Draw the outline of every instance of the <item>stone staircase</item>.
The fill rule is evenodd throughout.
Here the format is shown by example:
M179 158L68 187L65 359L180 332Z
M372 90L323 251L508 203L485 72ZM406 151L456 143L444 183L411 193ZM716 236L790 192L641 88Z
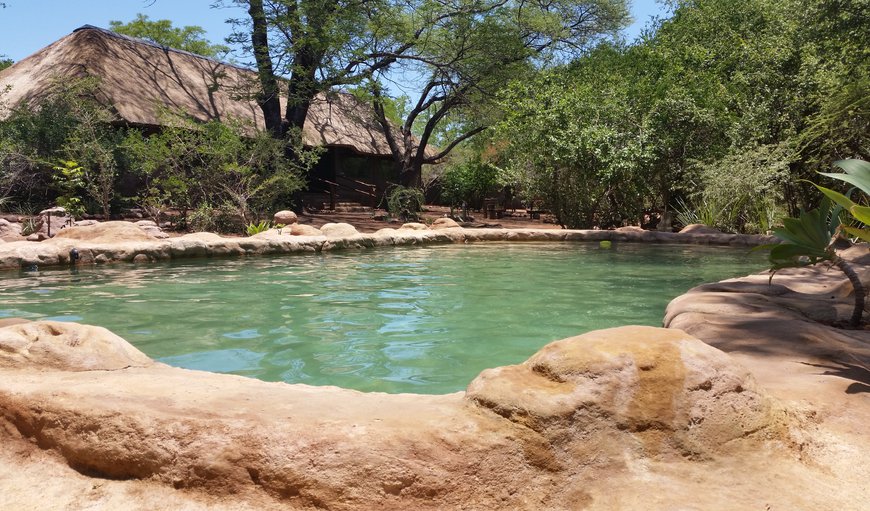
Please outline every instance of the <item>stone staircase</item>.
M357 202L337 202L334 212L347 213L371 213L374 209L369 206L365 206Z
M375 210L370 206L366 206L358 202L343 200L337 200L335 204L335 208L331 210L330 198L329 194L323 193L305 193L303 197L304 208L309 211L314 211L324 213L334 212L339 213L370 213Z

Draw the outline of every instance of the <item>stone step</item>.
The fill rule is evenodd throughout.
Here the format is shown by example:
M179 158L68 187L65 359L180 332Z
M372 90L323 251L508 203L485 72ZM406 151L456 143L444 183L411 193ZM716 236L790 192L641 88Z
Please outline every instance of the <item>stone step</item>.
M372 212L374 211L372 207L364 206L360 205L352 206L339 206L337 205L334 211L336 212L349 213L357 213Z

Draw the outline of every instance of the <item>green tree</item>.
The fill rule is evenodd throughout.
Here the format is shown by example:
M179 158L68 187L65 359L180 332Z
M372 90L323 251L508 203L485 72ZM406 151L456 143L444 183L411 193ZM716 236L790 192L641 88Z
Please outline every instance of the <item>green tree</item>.
M515 84L501 95L507 114L498 127L498 135L510 142L506 150L506 166L513 175L527 201L544 200L562 226L575 228L580 227L621 225L623 217L640 218L650 183L639 173L644 157L643 133L639 123L640 113L630 99L626 85L618 76L618 70L610 73L603 66L597 80L578 80L570 73L558 72L546 73L537 79ZM581 72L593 72L590 67Z
M509 142L510 168L525 179L530 192L543 194L557 212L574 208L568 224L635 218L638 204L663 216L662 227L669 227L669 211L682 204L717 210L715 223L733 230L767 230L784 203L791 215L818 202L812 189L795 178L808 178L834 158L867 157L870 127L867 24L868 0L787 0L782 2L711 0L676 1L672 18L658 21L632 46L603 45L552 74L513 85L503 96L504 108L516 108L499 126L500 136ZM568 189L587 195L565 201Z
M556 2L534 3L494 0L407 1L387 0L365 0L349 2L341 0L236 0L223 2L247 8L249 18L236 21L236 42L244 43L257 62L260 84L257 96L269 130L279 136L291 127L301 128L314 95L337 86L354 86L400 67L425 77L422 98L411 106L402 124L401 140L390 140L393 156L403 175L410 175L434 158L424 151L436 127L460 107L485 104L474 99L487 97L508 75L537 56L542 64L548 55L567 54L605 32L619 28L628 16L624 0L560 0ZM458 143L486 127L470 124L436 156L444 156ZM419 143L413 142L411 135L425 112ZM289 101L283 114L278 99L282 87ZM379 120L386 121L387 115L382 113Z
M0 55L0 71L1 71L9 67L14 64L13 60L5 57L4 55Z
M314 96L336 86L357 84L396 61L396 56L411 46L402 41L408 28L401 14L405 3L393 0L277 0L265 2L261 0L220 0L216 5L230 5L245 8L248 18L229 20L237 27L231 40L243 47L246 52L254 57L259 77L259 85L254 94L263 112L267 130L281 139L289 130L302 128ZM279 93L288 99L283 113L279 100Z
M470 159L450 166L441 178L442 198L446 200L452 208L460 206L464 203L469 207L477 209L481 208L485 198L495 193L501 185L499 168L491 163L477 159Z
M275 139L265 132L253 132L251 127L233 121L196 124L189 120L173 117L163 123L168 126L156 134L148 136L134 130L128 134L123 146L126 157L142 181L138 203L154 218L160 218L167 209L179 210L185 220L189 212L194 211L201 220L224 216L223 224L200 223L200 228L213 227L223 231L233 230L241 232L243 227L268 212L287 207L293 193L301 188L304 182L302 177L318 158L318 150L303 149L299 132L289 132L285 140ZM292 161L284 158L284 147L291 144L299 157Z
M418 176L422 165L434 163L446 157L457 145L488 128L500 116L494 96L508 81L528 75L533 68L542 69L552 62L578 55L592 42L615 32L628 22L628 10L623 0L562 0L557 2L533 3L480 0L464 3L423 2L417 9L423 12L418 30L422 35L405 54L396 56L400 65L423 77L421 96L412 104L400 126L401 139L395 139L387 128L386 116L378 114L385 129L400 176ZM380 112L380 87L374 87L375 111ZM427 153L427 149L435 141L439 149Z
M12 108L7 117L0 124L0 184L4 193L20 206L42 207L49 204L60 191L53 177L56 173L54 167L58 160L71 160L77 162L75 167L82 167L86 181L85 192L100 205L104 214L108 214L108 207L113 195L115 168L114 146L117 134L108 124L113 117L110 111L97 102L98 80L93 77L80 80L54 82L36 106L22 105Z
M206 39L204 29L198 26L174 27L171 20L152 20L146 15L139 13L134 20L126 23L119 21L110 21L110 29L120 34L143 39L165 46L186 51L211 58L219 58L224 56L231 50L227 45L213 44Z

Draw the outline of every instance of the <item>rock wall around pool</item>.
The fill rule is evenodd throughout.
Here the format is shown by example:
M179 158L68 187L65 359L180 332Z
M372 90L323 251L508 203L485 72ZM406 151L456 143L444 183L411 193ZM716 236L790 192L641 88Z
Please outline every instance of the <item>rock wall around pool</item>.
M420 224L409 224L400 229L387 228L371 234L360 234L350 224L326 224L322 235L297 235L293 233L309 231L286 228L281 230L273 229L248 238L226 238L210 233L195 233L169 239L157 239L137 225L127 222L106 222L98 224L64 229L55 237L41 242L19 241L0 243L0 269L11 269L78 264L96 264L125 261L141 263L182 258L243 256L303 252L317 252L326 250L448 243L463 243L493 241L519 242L524 241L611 241L749 246L772 242L772 237L701 232L693 233L672 233L628 229L624 230L488 229L467 229L458 227L438 229L419 229ZM71 255L74 248L77 255Z
M26 322L0 327L0 445L24 439L59 455L77 472L103 478L152 481L168 487L226 495L257 491L281 505L340 510L363 509L580 509L597 499L593 482L607 474L626 474L651 463L703 463L760 450L791 458L800 420L757 386L750 374L727 355L680 331L635 326L603 330L551 343L521 365L485 370L466 391L442 396L366 393L336 388L264 382L247 378L174 368L152 361L121 338L100 327L51 322Z

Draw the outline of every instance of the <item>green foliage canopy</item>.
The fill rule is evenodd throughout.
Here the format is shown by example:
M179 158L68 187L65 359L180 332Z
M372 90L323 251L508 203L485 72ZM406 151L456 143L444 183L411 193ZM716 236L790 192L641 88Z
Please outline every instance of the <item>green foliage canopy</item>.
M116 20L110 21L110 30L120 34L151 41L160 45L177 49L212 58L219 58L229 54L230 49L227 45L213 44L204 37L206 33L202 27L194 26L175 27L171 20L164 19L160 20L152 20L146 15L139 13L134 20L126 23Z
M833 160L851 157L867 158L870 147L870 52L868 48L868 0L787 0L782 2L711 0L674 1L674 16L656 23L636 45L605 44L562 68L511 85L500 97L508 114L494 136L507 142L508 168L525 186L528 194L541 194L564 224L576 227L638 222L639 212L663 214L681 204L716 210L715 224L727 230L765 232L784 209L792 214L818 203L818 195L802 182Z
M209 216L208 210L217 209L226 213L233 212L237 222L232 228L241 232L245 225L276 209L280 209L290 203L292 194L304 186L303 177L319 157L319 149L303 149L299 132L290 132L284 140L276 140L264 132L251 132L251 128L233 120L222 122L214 121L198 124L188 120L167 114L166 128L156 134L147 136L132 130L121 144L133 171L142 179L143 186L137 201L156 218L166 209L176 209L185 214L189 211L199 209L202 215ZM285 158L286 145L294 146L300 158L293 160Z

